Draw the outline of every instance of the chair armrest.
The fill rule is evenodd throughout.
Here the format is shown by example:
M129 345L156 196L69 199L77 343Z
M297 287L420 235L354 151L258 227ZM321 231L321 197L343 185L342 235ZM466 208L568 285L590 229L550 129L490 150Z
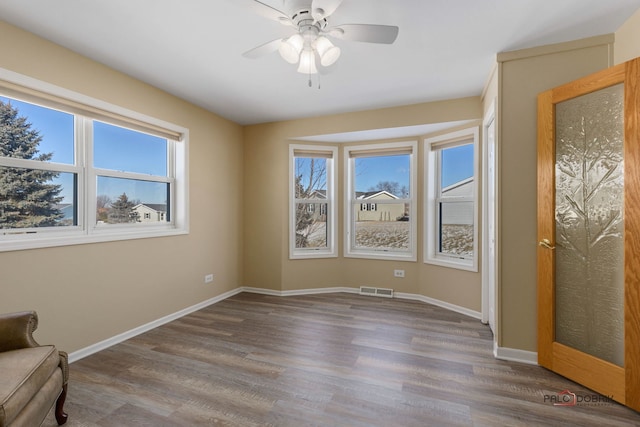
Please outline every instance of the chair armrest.
M35 311L27 311L7 314L0 314L0 352L14 350L24 348L36 347L40 345L34 339L32 335L36 329L38 324L38 318Z
M67 384L68 383L69 375L68 359L68 355L67 353L63 351L59 351L60 360L59 367L61 368L63 375L63 386Z

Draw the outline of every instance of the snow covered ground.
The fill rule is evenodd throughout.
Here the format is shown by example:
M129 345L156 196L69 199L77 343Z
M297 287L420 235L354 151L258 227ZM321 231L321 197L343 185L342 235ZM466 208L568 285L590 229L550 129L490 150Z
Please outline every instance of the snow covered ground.
M409 237L410 223L406 221L362 221L356 223L356 248L376 248L409 249ZM460 255L473 255L473 227L469 225L443 225L442 253ZM325 223L318 222L313 225L314 229L309 238L309 247L326 247L326 230Z

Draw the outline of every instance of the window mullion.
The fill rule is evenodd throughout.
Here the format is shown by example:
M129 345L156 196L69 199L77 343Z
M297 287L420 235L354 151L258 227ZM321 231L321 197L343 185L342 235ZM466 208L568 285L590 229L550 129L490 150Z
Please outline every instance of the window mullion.
M61 172L74 173L78 173L79 169L77 166L69 164L58 163L34 160L9 157L0 157L0 166L9 167L28 169L34 169Z
M142 174L131 172L118 171L110 170L106 169L94 168L95 176L102 176L116 178L128 179L144 181L151 181L155 182L172 183L174 180L170 177L157 176L157 175Z
M86 222L86 227L87 233L91 233L97 222L97 178L94 167L93 132L93 120L86 118L82 118L82 124L79 128L82 134L82 143L84 151L83 155L85 171L86 171L84 181L86 190L84 194L85 200L83 205L85 210L84 215Z

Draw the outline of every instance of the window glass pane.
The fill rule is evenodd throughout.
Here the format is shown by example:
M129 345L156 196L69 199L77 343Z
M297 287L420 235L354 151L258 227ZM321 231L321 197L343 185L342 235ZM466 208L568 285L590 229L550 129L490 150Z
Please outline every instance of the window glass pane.
M326 199L327 173L327 158L295 157L295 195L296 199L306 199L315 198Z
M473 179L474 171L474 155L473 144L466 144L441 150L441 166L440 170L441 174L440 179L442 195L457 196L473 196L473 191L472 185L466 185Z
M109 224L120 223L167 223L170 219L170 211L168 213L170 184L166 183L98 176L97 181L97 201L96 205L97 219L98 224L105 223Z
M364 197L365 198L379 193L385 192L393 198L408 198L410 193L410 155L406 154L400 155L379 156L367 157L359 157L354 159L355 165L354 177L355 183L355 196L358 198Z
M65 226L77 224L76 193L77 174L31 169L4 167L0 167L0 228L8 229Z
M297 249L304 248L326 248L328 245L328 238L327 215L328 205L325 203L296 203L296 222L295 220L296 233L295 246Z
M378 211L361 211L359 208L354 210L355 219L354 224L355 236L354 249L371 249L375 250L404 251L409 250L410 234L410 225L408 216L403 216L400 220L382 221L378 219L385 215L381 210L394 205L378 205ZM368 219L370 216L377 219ZM399 205L404 209L404 204Z
M69 164L74 164L74 119L73 115L56 110L9 98L0 96L0 152L1 156Z
M440 228L439 232L440 238L440 245L439 252L450 255L473 256L474 222L474 202L470 201L468 202L443 202L439 204L440 212Z
M98 168L163 176L167 176L167 140L159 137L97 121L94 121L93 127L94 145L94 165Z

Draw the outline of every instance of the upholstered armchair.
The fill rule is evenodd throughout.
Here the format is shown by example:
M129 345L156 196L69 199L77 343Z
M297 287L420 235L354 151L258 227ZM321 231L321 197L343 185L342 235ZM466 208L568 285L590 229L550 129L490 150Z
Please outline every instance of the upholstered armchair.
M60 352L52 345L39 345L33 338L32 334L39 324L36 312L20 312L8 314L0 314L0 427L11 426L39 426L56 403L55 416L59 426L67 422L67 415L63 409L67 391L68 375L68 358L66 353Z

